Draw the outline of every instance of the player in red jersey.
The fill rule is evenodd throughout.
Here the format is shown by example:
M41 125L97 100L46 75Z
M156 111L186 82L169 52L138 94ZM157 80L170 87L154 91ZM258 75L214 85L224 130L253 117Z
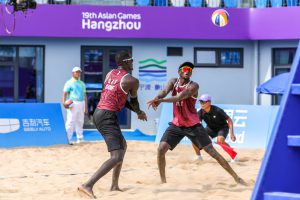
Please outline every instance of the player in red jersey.
M120 128L117 117L117 114L124 106L137 113L138 119L146 121L148 116L139 108L139 103L137 97L137 91L139 87L139 81L128 72L133 71L133 58L126 52L122 52L116 56L116 61L118 65L118 68L110 71L106 76L102 93L101 92L101 97L96 110L93 115L94 123L106 142L108 150L110 153L110 158L104 162L101 166L89 180L78 188L79 191L93 198L95 198L93 191L93 187L95 183L112 169L113 169L113 175L111 189L113 191L121 191L118 184L119 177L127 145ZM130 96L130 101L127 101L128 95Z
M246 185L245 181L236 174L227 162L214 148L208 135L200 122L195 106L197 99L199 86L197 83L190 80L194 66L191 62L185 62L180 65L178 70L179 78L175 78L171 79L163 90L152 100L148 102L149 107L153 107L155 111L161 102L169 102L173 103L173 121L169 123L169 125L161 139L158 150L157 160L162 183L166 183L165 167L166 165L165 155L168 150L173 150L180 141L186 136L192 141L192 143L200 149L203 149L221 165L234 179L237 183ZM164 98L171 92L172 92L172 96L168 98Z

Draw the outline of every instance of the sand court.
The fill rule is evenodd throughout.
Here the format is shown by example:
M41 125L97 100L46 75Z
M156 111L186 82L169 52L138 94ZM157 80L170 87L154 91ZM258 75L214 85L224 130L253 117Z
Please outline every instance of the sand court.
M94 187L94 193L98 199L113 199L117 200L130 199L164 199L168 200L175 199L196 199L233 200L250 199L251 195L264 152L262 149L237 149L239 161L230 165L248 184L248 186L237 185L231 177L218 163L203 152L204 161L195 161L195 155L191 146L187 145L179 145L173 152L169 151L166 156L167 166L166 165L167 183L161 185L156 160L156 151L158 145L152 142L132 141L127 141L128 147L119 181L120 187L124 192L110 192L111 176L111 172L98 181ZM0 149L1 170L0 171L0 199L3 200L55 199L73 200L76 199L89 199L88 197L77 192L77 187L88 179L109 156L105 144L102 140L101 142L92 142L71 146L64 146L6 149ZM216 149L229 161L229 157L221 148Z

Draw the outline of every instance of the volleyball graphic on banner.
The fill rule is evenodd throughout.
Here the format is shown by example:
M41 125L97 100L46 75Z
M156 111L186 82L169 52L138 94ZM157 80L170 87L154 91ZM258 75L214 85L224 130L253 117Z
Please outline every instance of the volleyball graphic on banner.
M214 11L211 17L213 24L219 27L223 27L227 25L229 20L229 15L227 11L223 9L219 9L215 11Z

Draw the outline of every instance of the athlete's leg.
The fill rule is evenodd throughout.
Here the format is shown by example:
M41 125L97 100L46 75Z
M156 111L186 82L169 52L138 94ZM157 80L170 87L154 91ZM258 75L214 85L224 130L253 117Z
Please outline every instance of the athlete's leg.
M208 127L204 128L205 131L208 135L211 140L215 137L215 133ZM202 150L198 148L197 145L196 146L193 142L192 145L196 154L198 157L199 160L199 156L202 161L201 153L200 150Z
M243 184L245 185L246 184L234 171L223 157L215 150L207 133L204 129L202 125L197 125L193 127L192 128L191 133L188 135L187 135L192 141L199 149L202 148L212 157L217 160L218 163L232 176L237 183ZM193 132L194 134L194 135L192 134Z
M197 159L200 160L202 160L201 151L202 150L198 148L197 145L194 144L192 139L192 145L196 154L198 157ZM215 134L212 130L207 127L208 128L204 128L204 129L208 135L210 140L211 140L215 137L214 133Z
M126 152L127 146L125 139L123 139L123 145L124 149L123 154L122 161L115 166L113 170L112 180L111 191L121 191L121 189L119 187L118 183L121 170L123 162L124 157Z
M230 166L226 160L216 151L212 145L213 144L209 144L206 146L202 148L212 157L217 160L218 163L232 176L237 183L244 185L246 185L245 181L237 175L234 171Z
M121 149L117 150L114 150L110 152L110 158L101 165L101 166L87 182L82 185L82 189L83 188L93 194L93 190L92 190L95 183L106 174L113 168L122 163L124 158L125 150Z
M166 177L165 172L166 162L165 155L169 149L172 150L173 150L182 139L184 137L183 133L182 128L178 127L175 125L171 123L169 123L170 126L168 127L162 137L158 148L157 159L158 166L161 180L162 183L166 183Z
M162 183L166 183L166 179L165 170L166 164L165 155L168 150L170 147L170 146L167 142L161 141L158 148L157 161L160 175L161 181Z
M200 151L198 147L192 143L193 148L197 156L200 156L201 155Z

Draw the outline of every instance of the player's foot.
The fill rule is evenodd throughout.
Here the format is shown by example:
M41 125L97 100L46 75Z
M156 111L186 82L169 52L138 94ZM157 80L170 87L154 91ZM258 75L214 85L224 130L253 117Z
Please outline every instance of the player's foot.
M195 160L199 161L203 161L203 159L201 155L197 155L195 159Z
M167 183L166 178L161 178L161 182L162 184Z
M235 180L237 184L241 184L242 185L247 186L247 183L241 178L239 177Z
M96 199L96 197L93 193L92 189L83 185L82 185L78 187L78 192L82 193L82 194L86 195L91 198Z
M111 186L111 189L109 190L114 191L118 191L122 192L124 191L120 189L119 186Z
M77 139L76 143L79 144L83 142L85 140L81 139Z

